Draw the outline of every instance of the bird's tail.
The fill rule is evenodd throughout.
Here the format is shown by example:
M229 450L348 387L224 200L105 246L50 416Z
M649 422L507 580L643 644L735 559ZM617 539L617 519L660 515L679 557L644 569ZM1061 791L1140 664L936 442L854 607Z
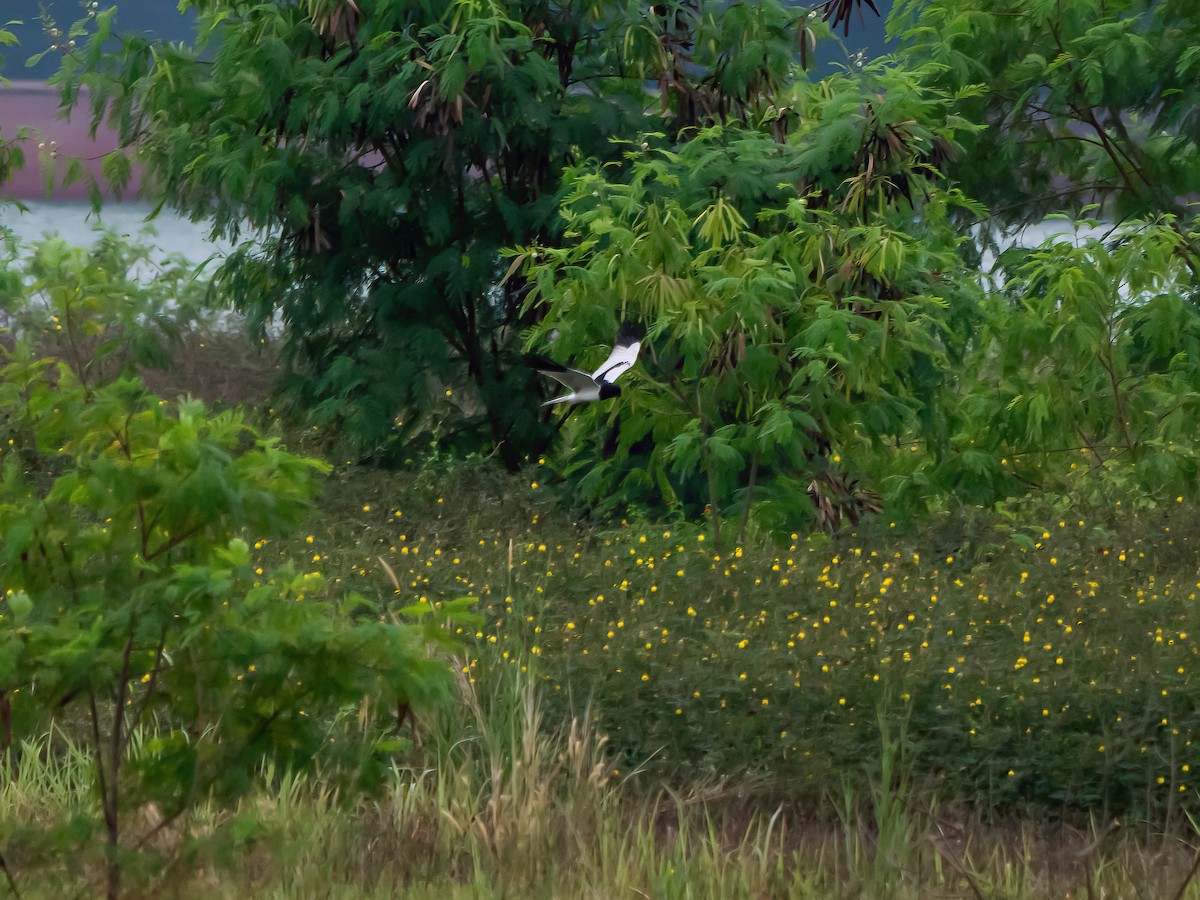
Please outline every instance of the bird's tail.
M615 343L618 346L630 346L641 341L645 335L645 328L640 324L630 321L623 321L619 327Z

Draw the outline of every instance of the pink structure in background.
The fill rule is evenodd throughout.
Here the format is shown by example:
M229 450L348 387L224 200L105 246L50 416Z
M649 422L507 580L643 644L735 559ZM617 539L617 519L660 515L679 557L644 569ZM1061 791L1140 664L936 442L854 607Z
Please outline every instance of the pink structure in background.
M68 121L60 117L58 92L43 81L13 81L0 88L0 140L11 140L18 128L24 126L30 128L30 137L23 145L26 161L24 168L15 172L11 181L0 185L0 197L28 200L46 199L38 145L44 142L47 148L56 142L58 154L57 180L61 181L69 157L82 157L86 170L94 175L107 196L101 177L101 158L119 145L116 134L106 127L99 128L94 139L89 136L89 110L84 96ZM76 200L88 197L89 191L86 182L77 182L66 187L55 187L51 199ZM124 195L135 196L140 183L140 174L136 166Z

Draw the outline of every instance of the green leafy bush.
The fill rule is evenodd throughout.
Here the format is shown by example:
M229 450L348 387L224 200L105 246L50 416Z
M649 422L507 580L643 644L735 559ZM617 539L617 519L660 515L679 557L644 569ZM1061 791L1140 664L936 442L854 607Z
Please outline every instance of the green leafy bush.
M0 185L6 184L14 171L24 167L24 154L22 144L28 135L27 129L17 128L7 135L3 134L3 123L0 123ZM16 36L4 27L0 27L0 48L17 44ZM0 76L0 89L4 88L9 82ZM6 21L5 26L15 24ZM0 227L0 236L5 230ZM0 199L0 204L8 202ZM4 57L0 56L0 62Z
M719 540L722 514L750 519L775 532L856 521L886 491L881 460L918 446L933 458L947 451L945 391L978 316L980 295L963 262L965 242L950 222L956 211L974 207L945 182L938 169L967 125L953 116L955 98L923 88L920 74L878 64L868 70L793 87L792 108L803 122L783 144L765 129L710 128L674 149L652 135L627 147L625 166L584 165L569 172L563 214L568 223L567 247L524 250L544 318L536 333L542 339L557 330L559 355L579 352L584 367L611 339L615 320L632 317L650 325L642 356L618 407L599 405L576 418L576 451L561 462L589 500L609 504L650 500L692 515L707 507Z
M5 267L8 277L0 285L0 324L11 338L27 340L37 353L65 361L85 386L112 381L115 377L170 367L173 352L186 331L201 328L214 331L218 319L207 280L197 277L196 269L179 256L163 256L154 251L151 234L144 232L136 242L110 231L100 230L91 248L73 246L59 236L23 245L15 245Z
M138 154L163 201L238 243L252 233L222 267L220 278L237 305L259 324L282 322L289 369L282 384L302 414L342 435L354 455L401 460L436 440L464 451L492 452L513 470L545 442L550 431L531 387L536 379L519 362L521 333L536 321L537 311L522 305L529 285L518 272L505 279L504 247L557 240L562 170L583 157L615 158L610 138L662 127L679 136L700 123L757 120L785 86L805 44L829 29L785 2L637 5L610 0L582 5L519 2L399 3L377 1L185 2L199 13L192 47L127 35L115 52L107 41L115 22L105 11L80 26L79 49L65 54L59 80L65 103L88 103L95 121L106 119Z
M74 818L48 826L7 822L3 858L9 872L59 859L67 852L89 872L104 871L108 896L120 893L122 873L162 866L154 836L169 828L188 834L187 817L204 800L229 804L256 785L265 758L282 770L301 770L321 763L330 777L355 788L372 785L399 746L395 731L409 709L447 698L451 683L448 665L430 650L454 646L442 621L463 611L466 600L391 612L356 594L331 603L320 574L286 565L268 572L253 562L251 544L290 533L307 517L324 463L290 453L250 427L240 410L213 411L197 400L163 401L112 361L156 325L102 265L105 251L90 255L51 241L35 254L33 292L49 300L46 309L9 306L32 333L40 315L43 344L69 329L60 350L88 373L83 377L67 362L34 354L28 339L16 340L0 371L0 747L18 767L20 742L44 731L51 719L87 744L95 774L95 802L81 802ZM348 710L360 714L352 732L337 723ZM106 349L105 335L119 335L120 348ZM155 824L145 827L146 809L154 810ZM172 863L187 856L176 847Z
M1194 425L1200 410L1200 313L1196 305L1186 239L1173 220L1158 222L1132 222L1100 238L1051 241L1036 249L1011 253L1003 270L1009 276L1002 289L989 297L984 318L956 392L958 457L947 460L931 480L1035 486L1050 493L1069 494L1078 503L1101 507L1123 498L1140 506L1173 503L1178 495L1195 497L1200 460ZM974 478L961 477L974 465Z

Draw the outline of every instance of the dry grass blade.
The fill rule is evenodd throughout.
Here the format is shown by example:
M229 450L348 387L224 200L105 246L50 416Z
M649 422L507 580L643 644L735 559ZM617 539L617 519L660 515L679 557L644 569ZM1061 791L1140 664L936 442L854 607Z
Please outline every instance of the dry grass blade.
M358 32L363 14L355 0L310 0L310 17L318 33L335 47L353 42Z

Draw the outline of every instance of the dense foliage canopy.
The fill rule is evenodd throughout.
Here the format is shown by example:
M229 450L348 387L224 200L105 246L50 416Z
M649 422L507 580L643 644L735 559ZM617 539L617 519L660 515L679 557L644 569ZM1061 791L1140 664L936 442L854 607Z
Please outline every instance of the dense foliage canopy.
M983 0L961 3L901 0L892 18L889 30L903 40L905 58L933 61L932 83L950 87L976 82L987 89L963 103L962 114L988 126L972 136L954 173L971 195L989 204L1003 222L1030 223L1057 212L1077 213L1098 202L1106 216L1116 219L1174 214L1189 215L1200 186L1200 115L1195 88L1200 71L1200 7L1188 0L1110 0L1058 3Z
M151 174L155 196L242 243L219 273L224 290L264 328L283 324L290 366L284 392L318 424L334 426L358 458L410 459L432 440L443 450L497 452L509 469L546 453L586 504L649 505L737 520L775 530L853 522L872 509L921 514L959 501L988 505L1031 489L1098 492L1139 486L1146 498L1194 491L1194 446L1186 430L1198 368L1191 346L1198 256L1191 202L1200 183L1195 78L1200 20L1190 4L1141 0L1023 5L999 0L903 2L890 17L897 55L818 78L803 67L815 42L854 17L853 3L824 4L809 12L787 3L457 2L448 6L316 0L295 4L207 0L192 48L127 38L118 52L105 51L109 19L98 15L88 46L66 57L60 83L69 104L86 88L94 117L113 122ZM531 344L584 365L603 354L621 317L648 325L646 350L621 399L556 426L537 405L541 390L519 360ZM1054 213L1097 217L1083 245L1014 251L999 235ZM129 165L118 152L107 170L120 183Z
M323 423L338 424L359 454L387 454L428 429L467 448L491 444L511 468L546 435L533 404L511 402L531 389L531 376L516 361L523 329L537 320L522 303L526 287L519 274L505 280L500 250L514 244L558 239L561 172L566 165L589 158L614 159L613 136L633 136L651 120L677 134L698 122L757 116L770 95L787 84L796 48L797 12L779 3L738 5L721 15L720 4L545 3L311 3L196 3L200 16L196 47L171 47L130 37L115 56L101 53L110 21L102 17L88 53L67 61L63 77L68 98L85 85L97 116L104 110L145 162L164 200L235 238L249 229L262 239L246 245L223 269L223 280L238 303L264 325L281 313L293 368L289 394Z

